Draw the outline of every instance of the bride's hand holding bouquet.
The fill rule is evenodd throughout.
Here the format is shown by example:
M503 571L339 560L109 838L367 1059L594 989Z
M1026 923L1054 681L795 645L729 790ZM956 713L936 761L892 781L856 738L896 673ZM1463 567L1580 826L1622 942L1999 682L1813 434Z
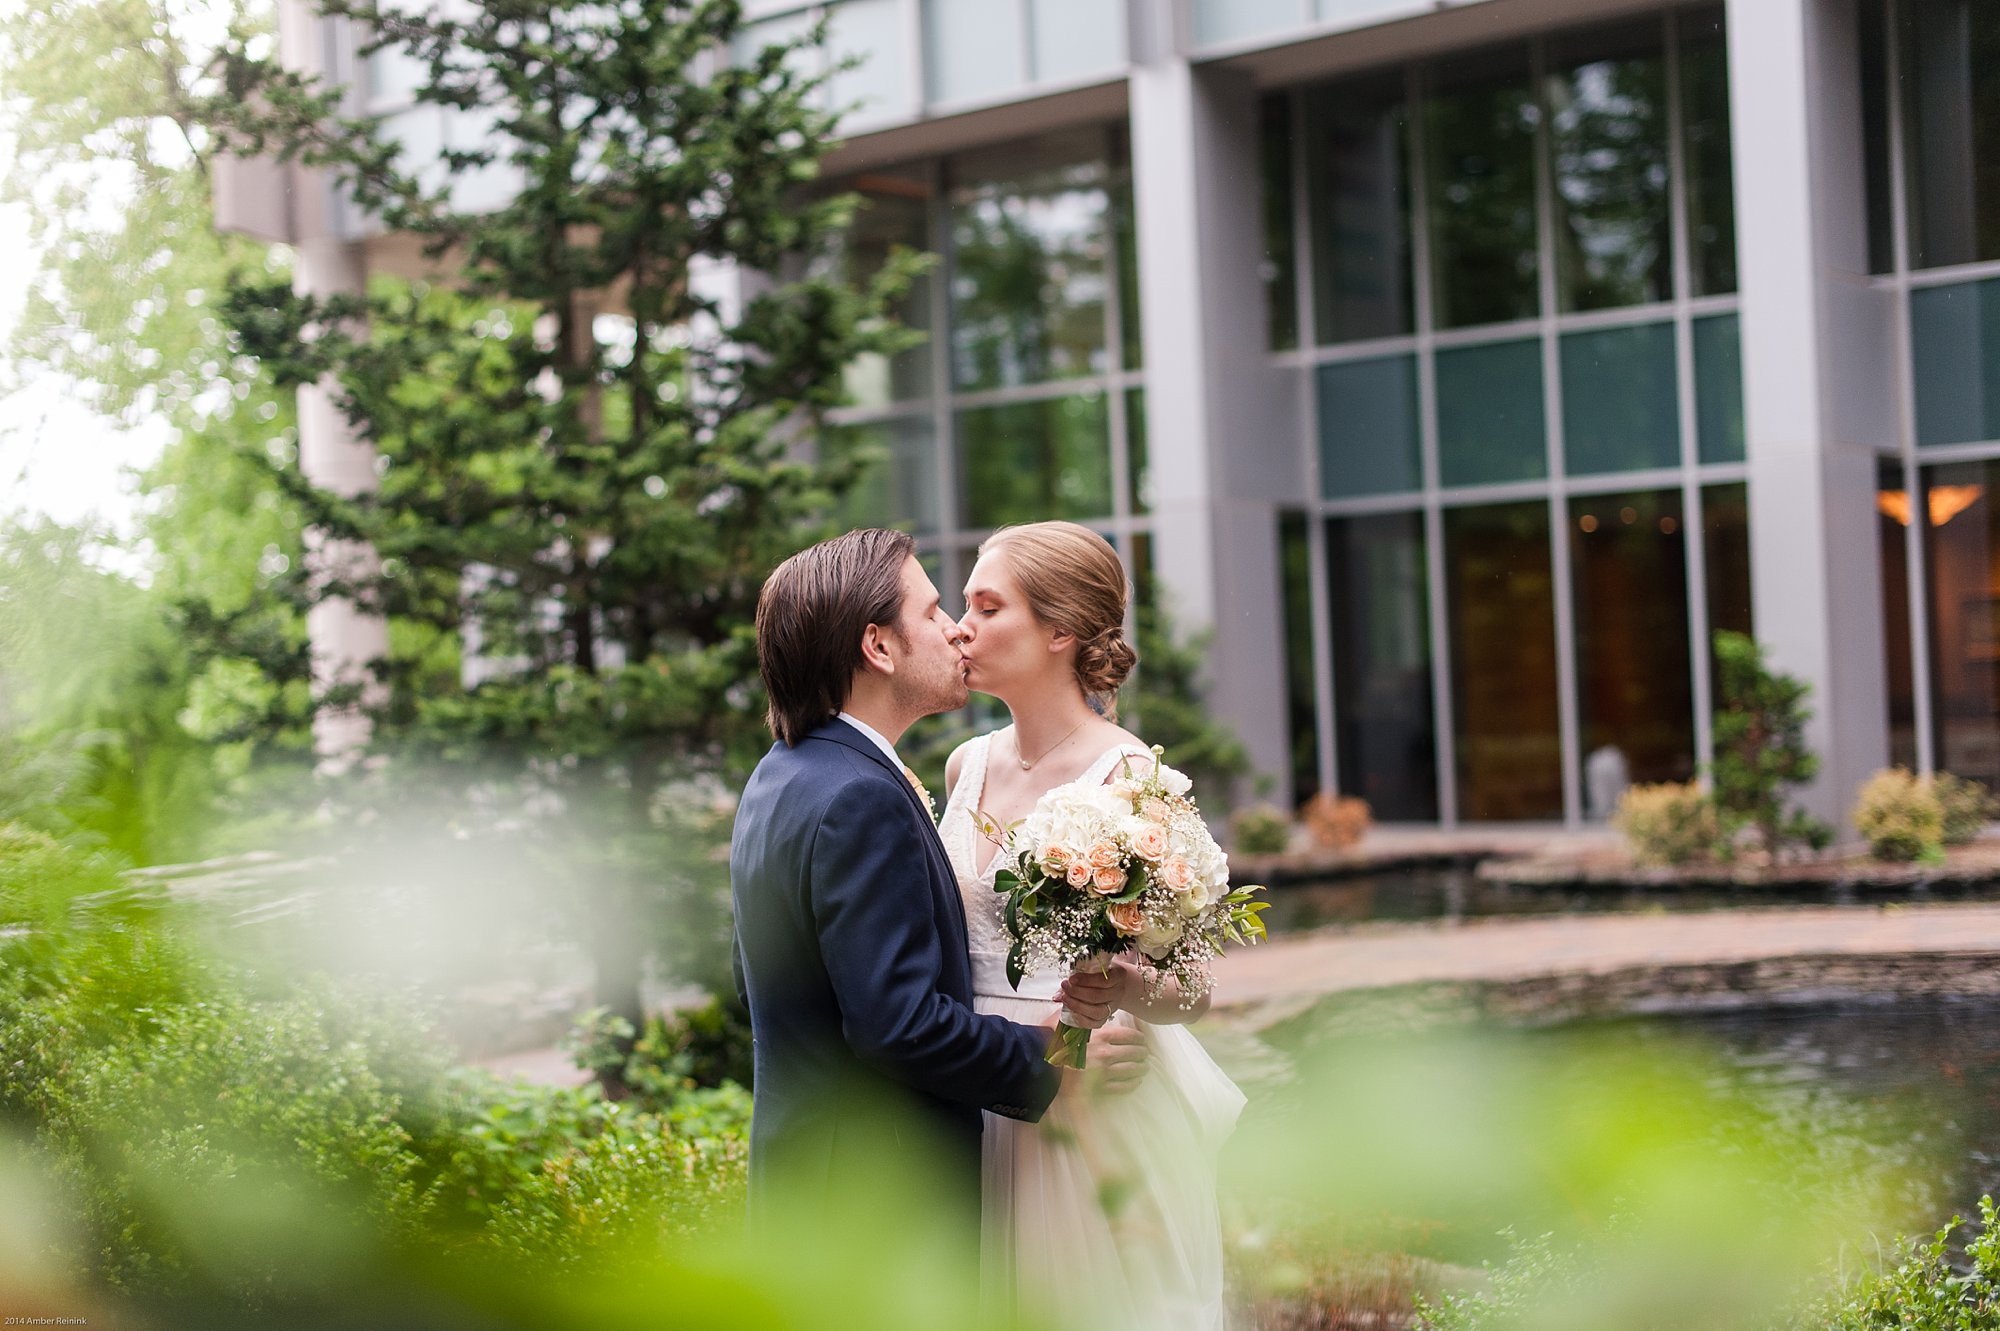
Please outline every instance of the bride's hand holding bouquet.
M1050 969L1102 974L1106 984L1077 986L1132 1007L1127 966L1112 967L1122 958L1140 983L1144 1003L1159 1004L1173 991L1175 1007L1192 1012L1212 988L1210 964L1226 942L1253 943L1265 933L1258 916L1268 904L1251 899L1262 887L1230 888L1227 859L1189 796L1190 779L1162 762L1162 749L1155 745L1151 768L1135 771L1129 759L1119 778L1097 786L1071 784L1048 791L1026 818L1004 830L985 829L999 840L1002 858L994 889L1006 895L1005 926L1012 943L1007 960L1008 978L1017 988L1025 975ZM1062 1043L1049 1056L1053 1064L1083 1067L1089 1034L1066 1012Z

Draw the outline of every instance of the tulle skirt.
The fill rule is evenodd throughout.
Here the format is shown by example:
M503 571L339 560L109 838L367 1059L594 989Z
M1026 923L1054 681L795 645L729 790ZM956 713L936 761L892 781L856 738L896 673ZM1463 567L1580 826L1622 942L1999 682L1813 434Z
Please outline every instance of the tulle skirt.
M982 1281L989 1309L1013 1308L1028 1320L1095 1331L1221 1331L1225 1323L1223 1263L1216 1192L1216 1159L1245 1102L1241 1093L1184 1026L1147 1024L1120 1013L1116 1021L1136 1026L1146 1037L1150 1060L1141 1085L1126 1094L1089 1097L1065 1093L1037 1125L988 1114L983 1139ZM1046 1021L1052 1003L1047 999L980 995L975 1008L1031 1025Z

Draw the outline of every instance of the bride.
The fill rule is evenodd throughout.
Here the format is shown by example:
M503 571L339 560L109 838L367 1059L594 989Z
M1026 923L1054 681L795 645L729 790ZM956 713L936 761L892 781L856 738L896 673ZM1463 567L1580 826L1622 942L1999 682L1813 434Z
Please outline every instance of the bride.
M983 1136L982 1268L989 1293L1031 1314L1059 1307L1069 1325L1204 1331L1224 1326L1223 1270L1215 1190L1215 1158L1244 1100L1184 1026L1207 1010L1205 997L1185 1009L1175 986L1149 1002L1142 973L1121 958L1103 976L1082 972L1067 981L1070 1006L1113 1010L1112 1024L1137 1027L1151 1066L1128 1094L1062 1098L1039 1125L988 1115ZM947 763L948 800L939 827L966 903L976 1010L1031 1024L1046 1022L1062 987L1061 977L1030 975L1017 992L1006 980L1002 898L993 886L999 844L990 833L1023 818L1049 790L1074 782L1101 783L1153 761L1149 747L1115 722L1114 695L1137 660L1123 634L1128 586L1113 547L1089 529L1063 521L1000 529L983 544L967 584L961 646L968 686L1005 702L1014 723L961 744Z

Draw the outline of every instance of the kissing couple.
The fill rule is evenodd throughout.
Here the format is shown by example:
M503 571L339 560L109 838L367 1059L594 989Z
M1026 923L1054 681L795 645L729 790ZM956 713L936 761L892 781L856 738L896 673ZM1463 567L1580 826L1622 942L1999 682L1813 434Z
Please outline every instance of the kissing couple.
M1207 1010L1206 996L1185 1004L1173 982L1154 995L1132 961L1009 984L999 835L1051 791L1075 783L1102 784L1155 759L1148 745L1116 722L1115 694L1138 659L1124 635L1129 589L1117 552L1096 532L1069 522L1003 527L983 543L965 587L965 618L951 619L906 534L873 528L850 532L791 556L764 583L756 615L757 653L776 741L747 784L736 817L730 858L738 983L750 1010L755 1043L750 1175L752 1227L785 1212L810 1235L879 1224L883 1234L977 1244L984 1311L1051 1313L1092 1328L1219 1331L1224 1323L1223 1270L1215 1185L1216 1159L1244 1100L1184 1026ZM912 722L964 706L972 689L1001 700L1012 724L962 743L948 759L943 817L894 749ZM1058 1009L1093 1032L1087 1073L1052 1067ZM855 1215L856 1197L893 1199Z

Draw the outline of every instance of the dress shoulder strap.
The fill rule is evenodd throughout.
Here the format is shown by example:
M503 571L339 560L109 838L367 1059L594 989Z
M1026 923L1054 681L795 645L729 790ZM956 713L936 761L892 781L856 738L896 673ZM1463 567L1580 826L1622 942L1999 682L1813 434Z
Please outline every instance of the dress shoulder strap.
M1103 754L1077 779L1082 784L1102 784L1114 771L1118 770L1120 763L1129 757L1132 761L1134 774L1138 773L1143 765L1149 769L1152 761L1152 754L1150 748L1130 743L1122 743Z
M975 737L970 743L954 794L961 796L961 801L967 810L978 810L982 796L993 732L988 732Z

